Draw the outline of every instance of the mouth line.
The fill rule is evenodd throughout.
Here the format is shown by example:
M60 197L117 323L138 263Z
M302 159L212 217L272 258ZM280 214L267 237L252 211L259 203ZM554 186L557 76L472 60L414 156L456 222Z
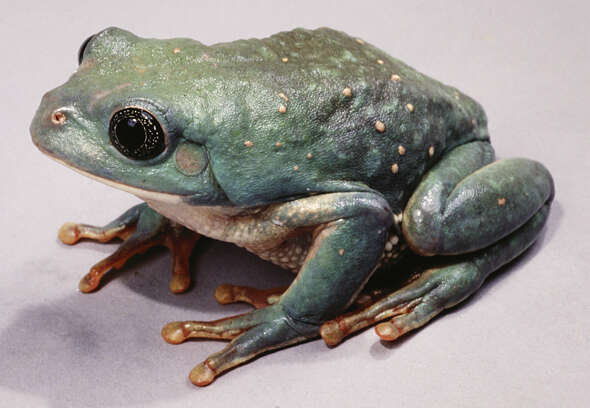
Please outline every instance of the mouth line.
M138 197L143 200L148 200L162 202L172 204L177 204L183 202L183 197L187 197L189 196L178 195L167 193L158 192L151 190L142 189L102 177L96 175L81 169L55 156L55 153L41 146L34 140L34 144L40 151L48 156L53 160L77 172L78 173L107 185L130 193Z

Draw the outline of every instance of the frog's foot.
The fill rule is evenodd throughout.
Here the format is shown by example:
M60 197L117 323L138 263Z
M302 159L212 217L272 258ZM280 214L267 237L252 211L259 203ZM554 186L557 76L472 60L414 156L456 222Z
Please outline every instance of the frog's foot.
M263 353L298 343L318 336L321 323L344 312L373 272L385 248L388 231L393 222L392 212L387 203L380 195L370 192L345 192L318 195L288 202L270 208L261 220L260 228L266 236L287 238L299 232L313 230L313 240L296 278L276 303L244 315L211 322L173 322L163 328L162 335L168 343L177 344L189 338L231 339L230 343L218 353L212 355L192 370L190 378L193 383L200 386L209 384L218 375Z
M442 286L440 282L448 282L454 273L464 273L465 265L455 265L448 268L429 269L423 273L415 281L371 304L367 307L338 317L323 324L320 330L320 334L327 345L334 346L340 343L346 336L379 322L387 319L391 320L376 327L377 334L384 340L392 340L413 329L424 325L433 317L447 307L452 306L451 299L460 295L458 291L448 293L448 286ZM466 285L465 290L471 289L471 285Z
M240 302L248 303L249 304L257 309L260 309L275 304L279 300L281 295L288 287L282 287L267 289L259 289L250 287L227 284L222 284L215 289L215 299L221 304L230 304Z
M280 300L280 296L286 291L287 287L280 287L268 289L259 289L251 287L241 286L229 284L222 284L217 287L215 293L216 300L221 304L229 304L241 302L249 304L257 309L260 309L276 303ZM370 291L364 291L355 299L354 306L356 308L365 307L384 295L381 290L372 290Z
M293 320L279 303L274 305L245 314L208 322L188 321L168 323L162 330L162 336L169 344L178 344L190 338L222 339L231 341L224 349L210 356L191 371L189 378L196 386L204 386L210 384L218 375L263 353L307 340L318 335L318 326Z
M535 241L548 216L550 204L547 203L524 225L507 237L485 249L458 257L456 263L438 268L428 269L400 289L378 300L364 309L350 313L324 323L320 329L320 333L325 342L331 346L338 344L345 336L381 321L390 319L375 326L376 333L382 340L391 341L414 329L421 327L442 311L459 303L476 291L491 273L523 252Z
M184 291L190 286L189 261L190 254L198 239L199 235L163 217L151 209L145 204L140 204L132 208L116 219L103 227L98 227L82 224L66 223L59 229L58 236L62 242L72 245L84 238L102 242L108 242L115 238L119 238L124 241L114 253L92 266L88 274L83 277L79 285L80 290L85 293L95 291L105 273L112 269L119 269L133 256L144 252L152 247L162 245L168 247L172 254L173 260L172 277L170 283L170 290L176 294Z

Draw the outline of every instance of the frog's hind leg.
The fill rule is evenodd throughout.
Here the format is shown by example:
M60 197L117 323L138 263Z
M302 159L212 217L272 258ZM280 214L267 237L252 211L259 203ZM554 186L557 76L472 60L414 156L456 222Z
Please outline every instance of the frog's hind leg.
M280 287L268 289L259 289L251 287L241 286L229 284L222 284L215 289L215 299L221 304L230 304L239 302L243 302L249 304L257 309L260 309L276 303L287 287Z
M410 199L404 211L402 226L404 238L412 250L421 255L451 255L468 253L484 248L498 241L516 230L534 216L544 205L552 201L554 192L553 180L545 167L541 164L532 160L517 158L493 162L493 150L487 142L473 142L456 148L450 152L428 172Z
M192 250L198 239L199 235L166 219L144 204L140 204L131 208L119 217L103 227L99 227L82 224L66 223L59 229L58 236L63 243L73 245L83 238L105 243L119 237L124 241L114 253L92 266L88 274L83 277L79 285L81 291L87 293L96 289L105 273L112 269L120 269L132 256L144 252L154 246L162 245L168 247L172 254L173 260L172 277L170 283L171 292L178 293L185 291L190 286L189 259Z
M428 173L408 203L403 216L403 230L405 238L414 251L423 255L460 255L456 257L447 257L445 266L428 270L403 288L362 310L325 323L320 331L322 336L329 345L337 344L345 335L390 317L390 322L378 324L376 331L382 339L392 340L411 330L423 325L443 310L455 305L477 290L488 275L520 254L535 241L547 218L554 191L551 176L541 164L525 159L508 159L488 164L493 158L493 152L487 143L475 142L460 147L451 152Z
M251 287L228 284L222 284L217 287L215 293L216 300L221 304L231 304L241 302L246 303L257 309L265 308L278 302L281 295L289 288L286 286L267 289L260 289ZM367 304L372 303L382 295L382 290L375 290L371 291L363 291L355 300L354 304L355 308L366 307Z
M412 330L424 325L442 311L459 303L476 291L490 274L522 253L534 242L546 221L549 211L549 204L545 204L526 224L510 235L492 246L473 253L451 258L446 266L429 269L418 275L405 286L373 303L364 309L347 314L323 324L320 333L327 345L333 346L341 342L343 338L355 332L384 320L390 319L376 326L376 332L382 339L391 341Z

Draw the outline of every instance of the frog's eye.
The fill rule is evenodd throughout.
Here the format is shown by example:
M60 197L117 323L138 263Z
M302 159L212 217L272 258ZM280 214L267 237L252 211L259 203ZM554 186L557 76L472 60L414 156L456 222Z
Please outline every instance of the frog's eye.
M89 43L96 35L91 35L83 42L79 49L78 54L78 61L79 65L81 64L83 59L84 53L86 48Z
M115 112L111 118L109 128L109 134L111 143L124 155L132 159L141 160L147 160L155 157L161 153L166 147L164 131L154 116L149 112L143 109L135 107L127 107Z

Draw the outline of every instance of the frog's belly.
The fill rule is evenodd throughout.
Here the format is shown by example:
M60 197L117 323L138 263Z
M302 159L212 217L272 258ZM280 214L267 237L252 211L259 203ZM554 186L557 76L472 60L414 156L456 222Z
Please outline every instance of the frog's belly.
M202 235L215 239L236 244L257 255L261 258L296 273L304 263L308 253L313 244L313 232L309 230L299 231L287 231L283 234L270 234L260 216L263 212L263 208L247 212L242 209L234 207L206 206L194 206L184 203L173 203L151 200L146 200L147 204L156 211L167 218L188 228ZM406 247L392 226L383 254L379 261L378 266L395 260Z
M171 203L147 199L146 203L156 211L167 218L188 228L202 235L219 240L240 244L243 244L250 241L254 238L245 236L245 228L240 228L239 224L246 224L252 216L238 216L244 210L233 207L209 206L195 206L180 202L176 203Z
M260 257L286 269L297 272L304 262L313 240L311 232L303 232L295 235L287 233L285 237L269 234L259 216L263 209L246 212L242 209L231 207L221 207L193 206L182 203L169 203L151 200L146 200L148 205L163 216L200 234L215 239L233 243L244 248Z

